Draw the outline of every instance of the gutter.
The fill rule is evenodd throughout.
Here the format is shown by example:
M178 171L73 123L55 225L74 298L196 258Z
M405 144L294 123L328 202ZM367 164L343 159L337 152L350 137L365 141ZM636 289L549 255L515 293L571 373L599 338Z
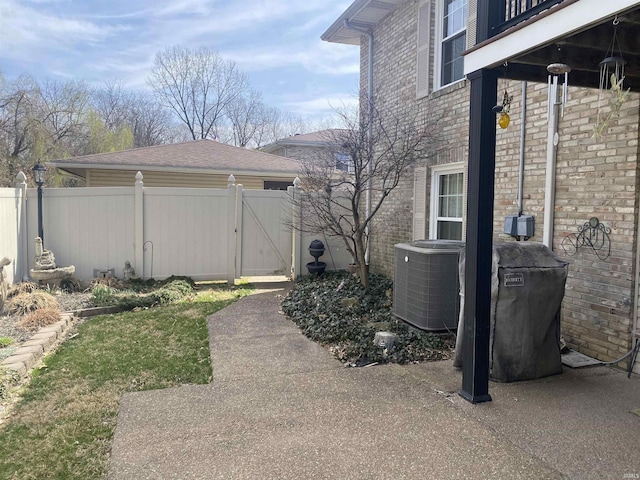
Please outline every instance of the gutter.
M367 88L367 110L368 122L367 137L370 143L372 136L372 129L373 123L372 121L373 111L373 46L374 40L372 30L360 28L353 25L345 17L344 22L344 28L362 33L368 37L368 65ZM365 213L367 220L371 213L371 209L372 201L371 197L372 181L372 167L371 162L368 162L367 172L368 176L366 198ZM367 243L365 253L365 263L369 264L370 253L369 230L368 223L366 228L367 238Z
M526 118L527 82L523 81L521 85L521 101L522 105L520 139L519 166L518 189L518 196L517 200L518 216L521 216L523 212L523 190L524 176L525 148L526 126Z

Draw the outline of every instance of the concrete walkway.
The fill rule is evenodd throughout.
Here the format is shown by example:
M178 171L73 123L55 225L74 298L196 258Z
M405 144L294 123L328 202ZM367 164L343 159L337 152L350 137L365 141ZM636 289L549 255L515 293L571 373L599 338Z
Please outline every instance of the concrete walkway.
M449 361L406 366L392 365L355 369L345 368L324 349L302 336L295 325L278 312L284 286L275 289L247 297L208 318L214 379L212 384L126 394L122 399L109 467L109 479L442 479L454 478L485 479L605 479L640 478L640 418L629 411L640 408L640 378L605 367L565 371L562 375L530 382L489 385L493 402L473 406L457 395L462 378Z

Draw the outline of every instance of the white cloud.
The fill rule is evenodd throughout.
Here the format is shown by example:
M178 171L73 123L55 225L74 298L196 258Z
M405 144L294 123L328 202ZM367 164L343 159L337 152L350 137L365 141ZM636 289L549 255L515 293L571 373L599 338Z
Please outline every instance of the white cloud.
M36 56L47 51L63 50L79 43L99 43L113 35L127 30L126 26L100 25L96 23L76 18L66 18L25 6L12 0L0 0L0 44L2 48L2 55L11 58L23 59L27 56Z
M358 106L358 99L354 95L348 94L335 94L329 97L297 101L292 101L284 103L283 109L291 111L304 117L328 117L335 116L336 112L344 110L350 110Z
M244 71L250 72L294 66L300 66L311 73L334 75L359 74L359 50L352 46L348 46L329 44L318 41L305 45L273 45L255 46L233 50L222 51L221 55L225 58L233 61Z

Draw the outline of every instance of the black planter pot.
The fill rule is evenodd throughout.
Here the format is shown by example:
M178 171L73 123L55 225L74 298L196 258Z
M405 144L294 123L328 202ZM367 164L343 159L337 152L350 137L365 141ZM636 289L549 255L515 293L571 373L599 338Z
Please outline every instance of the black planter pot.
M315 274L320 275L324 272L326 267L326 263L324 262L310 262L306 264L306 266L310 274Z

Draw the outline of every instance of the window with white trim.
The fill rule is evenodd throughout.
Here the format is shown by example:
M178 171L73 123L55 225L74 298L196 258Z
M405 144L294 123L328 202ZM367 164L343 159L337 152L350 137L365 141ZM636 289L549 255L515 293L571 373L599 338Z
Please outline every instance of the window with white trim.
M430 218L430 239L441 239L462 240L463 236L464 183L463 165L457 164L432 167L432 178Z
M348 172L352 172L350 155L345 153L339 152L335 152L334 157L336 162L335 165L336 170Z
M467 0L439 0L437 33L438 37L437 46L438 51L436 57L437 61L436 70L438 74L437 86L441 87L460 80L464 77L464 62L461 54L466 48L467 6Z

